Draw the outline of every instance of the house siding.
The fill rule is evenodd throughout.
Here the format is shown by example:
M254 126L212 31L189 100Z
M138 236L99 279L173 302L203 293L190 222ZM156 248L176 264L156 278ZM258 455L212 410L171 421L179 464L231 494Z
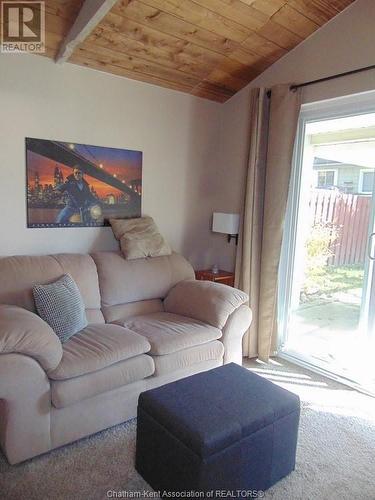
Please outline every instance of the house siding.
M349 193L359 193L359 184L361 167L357 166L349 165L336 165L314 165L314 171L335 170L338 172L337 177L337 186L339 189Z

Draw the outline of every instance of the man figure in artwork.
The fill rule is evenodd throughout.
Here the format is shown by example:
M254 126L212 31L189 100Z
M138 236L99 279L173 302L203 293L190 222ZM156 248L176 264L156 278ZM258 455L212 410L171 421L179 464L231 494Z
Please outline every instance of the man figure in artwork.
M78 166L74 166L73 170L73 174L69 175L64 183L57 186L56 190L63 194L64 192L66 194L67 198L66 206L57 214L56 223L61 224L68 224L72 216L76 214L80 215L81 222L84 222L84 216L90 205L94 204L98 204L98 200L92 195L89 185L84 178L82 170Z

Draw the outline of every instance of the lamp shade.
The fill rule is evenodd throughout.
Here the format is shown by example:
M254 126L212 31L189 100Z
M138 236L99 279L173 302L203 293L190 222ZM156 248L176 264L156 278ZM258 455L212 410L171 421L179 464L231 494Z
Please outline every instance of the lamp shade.
M240 218L239 214L233 213L227 213L213 212L213 218L212 231L215 232L222 233L230 235L237 235L239 231L239 224Z

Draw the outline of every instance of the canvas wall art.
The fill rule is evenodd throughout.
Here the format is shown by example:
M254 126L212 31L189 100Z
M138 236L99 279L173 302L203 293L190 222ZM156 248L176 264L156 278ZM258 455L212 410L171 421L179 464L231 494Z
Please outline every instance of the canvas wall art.
M142 152L130 150L30 138L26 138L27 215L27 224L28 228L75 227L93 227L107 225L110 218L128 218L141 216L142 179Z

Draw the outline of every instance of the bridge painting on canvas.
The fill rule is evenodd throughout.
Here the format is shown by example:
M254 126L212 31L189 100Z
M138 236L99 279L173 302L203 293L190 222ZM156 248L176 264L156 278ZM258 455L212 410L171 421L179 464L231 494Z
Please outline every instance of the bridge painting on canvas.
M26 138L27 223L28 228L75 227L94 227L108 225L109 218L128 218L141 216L142 179L142 152L130 150L30 138Z

